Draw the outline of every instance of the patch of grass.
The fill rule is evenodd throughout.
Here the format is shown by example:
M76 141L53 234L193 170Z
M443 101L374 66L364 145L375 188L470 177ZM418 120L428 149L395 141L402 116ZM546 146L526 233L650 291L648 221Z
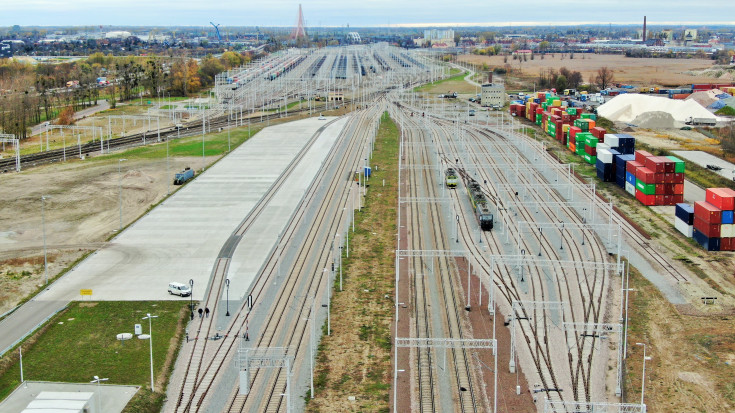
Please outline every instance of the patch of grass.
M434 87L443 85L449 82L454 82L459 81L464 82L464 77L470 72L460 71L457 69L452 68L450 71L450 77L443 79L421 86L414 88L414 91L419 92L429 92L434 90Z
M166 143L155 144L137 147L122 152L94 157L90 161L107 161L123 157L127 159L162 159L166 157ZM179 157L202 156L202 136L193 136L169 141L169 155L172 157ZM228 151L228 134L226 130L222 132L211 133L204 136L204 154L207 156L216 156L224 154ZM241 127L230 131L230 146L233 150L260 130L263 126L259 125L251 127L249 134L247 127Z
M154 372L159 392L157 396L149 395L148 399L162 402L162 390L172 364L172 350L178 349L183 323L188 314L188 302L175 301L153 302L82 302L71 303L68 308L56 316L40 331L23 344L23 357L24 379L31 380L86 383L95 375L109 377L109 383L146 386L150 383L149 341L136 338L122 342L116 339L116 334L134 331L134 324L144 324L143 331L148 332L147 322L141 319L149 312L159 317L153 320L153 354ZM0 398L5 398L20 382L20 370L16 352L10 357L6 356L0 368ZM135 411L152 411L141 408ZM141 405L149 404L142 400Z
M315 399L307 399L307 412L331 411L335 406L341 405L348 395L358 395L360 411L384 411L389 408L390 368L392 344L390 330L392 318L394 286L394 254L386 252L394 241L396 228L397 184L398 128L386 113L382 117L375 143L375 149L371 163L379 166L378 171L374 169L363 210L355 215L355 232L349 232L351 257L343 256L343 291L335 290L332 302L332 336L323 336L318 352L315 377Z

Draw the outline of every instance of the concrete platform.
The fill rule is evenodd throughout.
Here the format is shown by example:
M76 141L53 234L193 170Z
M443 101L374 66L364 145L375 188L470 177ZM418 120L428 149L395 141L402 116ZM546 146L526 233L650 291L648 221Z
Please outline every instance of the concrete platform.
M171 280L186 283L194 279L194 300L202 299L215 261L224 243L316 131L328 121L313 118L267 128L238 148L125 231L108 246L88 258L35 299L46 301L60 301L80 299L79 289L93 289L92 300L136 300L189 299L170 296L166 287ZM290 216L290 211L296 205L345 123L342 119L325 130L297 170L285 184L265 215L243 240L233 258L231 291L244 291L262 262L262 252L266 252Z
M72 383L38 382L27 381L21 384L0 404L0 412L7 413L19 413L23 411L29 403L33 401L40 392L91 392L95 393L92 399L92 403L91 407L93 412L116 413L121 412L138 390L139 386L112 385L85 383L76 384Z

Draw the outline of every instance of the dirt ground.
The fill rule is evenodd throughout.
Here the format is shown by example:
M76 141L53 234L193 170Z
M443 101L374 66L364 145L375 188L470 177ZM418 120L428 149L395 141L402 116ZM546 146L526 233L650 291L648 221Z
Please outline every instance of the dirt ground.
M669 129L663 130L641 129L636 129L634 132L635 139L652 147L671 150L703 150L707 152L721 152L719 142L704 135L695 130L688 130Z
M173 178L166 172L166 159L132 160L122 163L122 180L118 172L118 160L73 160L66 163L38 167L20 173L0 175L1 194L0 203L0 314L12 308L44 281L43 234L41 195L49 196L45 203L46 238L50 279L85 253L99 248L119 227L119 205L120 183L122 181L122 200L123 226L128 224L139 217L153 204L163 199L169 190L169 182ZM188 158L171 158L170 170L175 171L187 166L201 170L204 161L199 157Z
M675 86L701 82L716 82L714 78L703 76L693 76L683 72L705 69L713 66L713 61L706 59L677 59L655 58L628 58L622 55L592 54L575 54L573 59L569 59L568 53L563 56L558 53L553 56L547 54L542 61L539 54L532 60L520 63L516 60L508 59L508 63L512 66L513 70L520 70L523 75L537 77L541 71L551 68L557 71L562 67L582 72L584 82L601 67L606 66L614 70L615 81L642 86L652 86L656 85L667 86ZM503 56L460 55L458 60L480 65L485 63L492 67L501 67L505 65Z

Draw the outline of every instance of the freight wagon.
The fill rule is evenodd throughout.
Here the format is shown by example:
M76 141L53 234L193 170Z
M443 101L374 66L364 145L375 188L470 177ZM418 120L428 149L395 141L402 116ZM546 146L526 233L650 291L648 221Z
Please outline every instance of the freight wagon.
M174 185L181 185L183 184L194 177L194 171L192 170L188 167L186 167L182 172L178 173L175 174Z
M485 231L493 230L493 214L490 212L487 199L482 191L482 189L479 184L473 178L467 178L466 184L468 195L472 204L477 219L481 229Z

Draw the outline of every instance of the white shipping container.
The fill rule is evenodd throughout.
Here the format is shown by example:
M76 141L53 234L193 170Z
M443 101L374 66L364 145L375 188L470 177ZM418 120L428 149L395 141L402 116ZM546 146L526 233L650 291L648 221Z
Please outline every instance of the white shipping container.
M599 142L597 145L597 150L604 149L608 150L612 148L611 147L608 143L604 142Z
M721 233L720 237L724 238L727 237L734 237L735 235L735 225L731 224L722 224L721 227Z
M686 236L690 238L693 237L693 225L688 225L688 224L677 217L675 217L675 228L680 232Z
M618 147L619 145L619 139L617 135L613 134L605 134L604 137L604 143L608 144L611 147Z
M625 188L626 192L627 192L633 196L635 197L635 185L631 184L631 183L626 181Z
M613 162L613 156L611 152L609 150L605 149L599 149L599 145L598 147L597 152L597 159L604 163L609 164Z

